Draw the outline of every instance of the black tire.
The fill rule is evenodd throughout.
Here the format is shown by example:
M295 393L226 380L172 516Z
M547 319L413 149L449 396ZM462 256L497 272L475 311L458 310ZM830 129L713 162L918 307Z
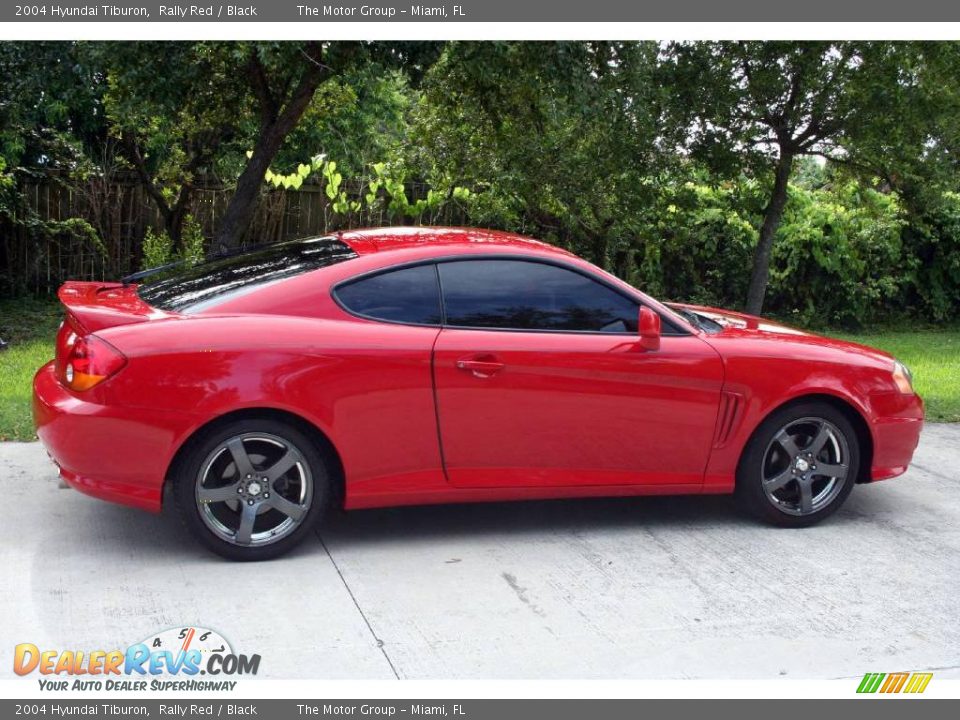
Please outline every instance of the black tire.
M212 427L195 440L179 460L172 472L173 496L179 516L190 533L206 547L224 558L240 561L254 561L271 559L287 553L315 531L333 495L333 463L309 436L294 425L271 419L252 418L239 420ZM289 457L297 462L275 479L270 479L269 453L276 444L276 467ZM225 492L239 487L237 498L201 501L200 494L204 492ZM249 504L252 516L247 533L248 540L245 545L237 540L247 509L243 504ZM245 455L253 476L242 474L233 449L238 439L241 457ZM238 525L232 540L227 537L232 518ZM297 520L279 511L277 506L296 512ZM283 494L293 488L293 498L289 501ZM205 485L211 479L219 485L211 489ZM277 530L270 528L275 519ZM259 522L263 529L254 530Z
M860 450L856 431L844 413L828 403L816 402L803 402L787 406L775 411L760 424L747 444L738 466L735 495L741 507L762 520L781 527L806 527L817 523L835 513L852 491L859 470ZM813 454L822 431L827 433L827 440L817 456ZM839 485L829 485L831 480L840 480L836 475L842 472L846 472ZM790 451L791 441L799 452L795 457ZM817 474L828 467L832 477ZM821 503L816 505L817 492L823 493ZM781 445L777 437L787 439L786 445ZM804 447L805 440L809 437L811 441ZM805 493L803 485L810 487Z

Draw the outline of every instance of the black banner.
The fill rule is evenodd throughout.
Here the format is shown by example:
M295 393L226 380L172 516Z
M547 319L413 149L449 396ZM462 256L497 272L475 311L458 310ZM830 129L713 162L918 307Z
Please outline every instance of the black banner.
M271 720L301 720L305 718L375 720L433 717L461 720L634 720L667 717L736 717L740 720L767 720L774 715L779 720L808 720L812 717L832 716L849 719L898 720L908 714L912 720L926 720L955 717L960 709L960 700L900 699L803 700L786 702L782 700L638 700L618 699L586 700L445 700L241 700L226 702L219 700L49 700L0 701L0 718L29 717L45 718L84 717L114 718L129 717L176 718L183 720L209 720L213 718L267 718Z
M118 0L109 3L63 0L56 2L4 3L0 9L0 22L293 22L301 23L366 22L677 22L694 20L710 22L743 22L776 21L885 22L960 21L960 3L945 3L940 0L920 0L907 4L890 0L876 0L869 4L855 1L808 0L802 3L771 3L766 0L731 0L721 3L710 0L689 0L685 3L639 2L625 3L620 0L593 0L586 2L571 0L461 0L423 4L390 0L323 2L308 0L278 0L230 3L196 2L192 3Z

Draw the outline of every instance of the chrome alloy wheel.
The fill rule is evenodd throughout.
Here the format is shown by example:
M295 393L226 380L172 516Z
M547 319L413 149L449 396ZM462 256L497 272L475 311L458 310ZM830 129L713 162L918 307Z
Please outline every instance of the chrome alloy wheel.
M195 497L200 516L206 526L221 539L238 546L259 546L271 544L291 534L309 512L313 496L313 481L308 464L299 450L287 440L269 433L244 433L230 438L219 444L205 459L196 478Z
M788 423L777 432L766 448L761 468L762 487L769 502L786 514L798 516L810 515L828 506L842 490L848 481L850 454L847 438L833 423L819 417L804 417Z

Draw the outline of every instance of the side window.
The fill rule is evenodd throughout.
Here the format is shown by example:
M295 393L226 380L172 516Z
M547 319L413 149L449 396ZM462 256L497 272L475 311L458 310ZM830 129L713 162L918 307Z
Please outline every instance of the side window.
M439 325L441 321L440 299L435 267L429 264L398 269L381 273L344 284L335 289L335 296L346 309L355 314L386 321L426 325Z
M638 304L601 283L574 271L545 263L513 260L471 260L438 263L448 326L534 330L637 333Z

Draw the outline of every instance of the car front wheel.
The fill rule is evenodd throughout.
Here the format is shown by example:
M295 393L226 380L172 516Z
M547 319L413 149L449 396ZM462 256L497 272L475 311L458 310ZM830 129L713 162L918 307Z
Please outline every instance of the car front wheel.
M235 560L264 560L284 554L302 541L316 526L330 495L330 465L310 438L293 426L270 419L243 419L215 428L205 433L186 454L176 471L174 493L179 514L187 527L205 546L224 557Z
M773 524L788 527L802 527L811 525L827 517L839 508L852 490L858 472L860 455L856 432L845 414L827 403L803 403L786 407L772 413L757 429L747 446L738 469L736 491L739 501L753 514Z

